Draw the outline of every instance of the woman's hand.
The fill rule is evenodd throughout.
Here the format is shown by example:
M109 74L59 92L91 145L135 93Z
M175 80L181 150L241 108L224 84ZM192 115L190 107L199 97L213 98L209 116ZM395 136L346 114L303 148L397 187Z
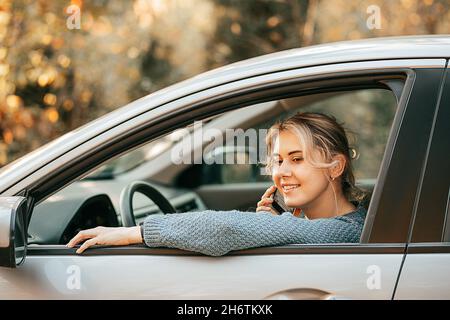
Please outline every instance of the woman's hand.
M273 201L272 194L275 192L276 188L274 185L267 189L261 198L261 200L257 203L257 207L256 212L261 211L270 212L275 215L279 214L273 209L271 205Z
M71 239L67 245L67 247L71 248L83 241L86 240L80 248L75 252L79 254L88 248L95 245L114 245L118 246L123 245L127 245L141 243L143 242L139 226L135 227L98 227L81 231L74 237Z

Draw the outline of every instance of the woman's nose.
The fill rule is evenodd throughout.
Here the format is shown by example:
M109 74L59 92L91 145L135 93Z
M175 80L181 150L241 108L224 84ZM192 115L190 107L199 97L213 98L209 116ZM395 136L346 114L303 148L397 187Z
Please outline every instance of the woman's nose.
M278 175L283 176L291 176L292 174L290 166L287 161L283 161L279 166L278 171Z

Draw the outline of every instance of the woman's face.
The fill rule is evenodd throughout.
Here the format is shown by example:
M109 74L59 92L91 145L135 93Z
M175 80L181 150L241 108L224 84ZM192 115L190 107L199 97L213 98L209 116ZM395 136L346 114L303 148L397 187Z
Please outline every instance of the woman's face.
M278 190L282 192L286 205L292 207L306 209L323 200L331 190L331 185L325 174L326 170L315 168L303 159L302 146L297 136L289 131L283 129L274 142L272 178ZM318 152L313 150L314 153L318 156Z

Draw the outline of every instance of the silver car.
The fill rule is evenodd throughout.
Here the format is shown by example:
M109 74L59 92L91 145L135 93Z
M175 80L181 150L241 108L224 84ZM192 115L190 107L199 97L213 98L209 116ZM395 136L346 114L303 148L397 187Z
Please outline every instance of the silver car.
M286 51L250 59L208 72L139 99L57 139L0 170L0 299L98 299L430 299L450 299L450 218L450 168L449 164L450 118L450 36L422 36L375 39L334 43ZM239 133L231 138L242 142L250 130L265 130L276 120L302 110L327 112L346 122L357 138L354 143L359 151L355 164L357 183L371 195L365 225L359 244L304 245L300 244L235 251L219 258L171 248L148 248L143 245L120 247L95 247L80 255L64 244L80 230L97 226L133 226L149 215L210 209L219 210L238 209L251 211L270 182L259 163L205 164L204 159L232 154L233 159L248 159L261 151L245 143L226 144L207 150L212 137L195 139L198 130L194 123L202 120L203 128L228 142L227 129ZM180 150L192 160L176 162L173 156Z

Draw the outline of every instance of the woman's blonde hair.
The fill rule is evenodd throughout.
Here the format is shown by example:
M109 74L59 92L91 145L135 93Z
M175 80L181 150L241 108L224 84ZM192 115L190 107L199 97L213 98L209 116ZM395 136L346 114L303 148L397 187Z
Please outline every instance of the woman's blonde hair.
M336 121L336 118L321 113L305 112L298 113L288 119L277 122L270 128L266 137L267 153L267 158L266 169L270 175L273 167L273 152L274 142L280 132L286 130L296 134L299 138L303 148L303 158L314 167L319 168L329 168L336 164L337 160L332 161L333 156L340 154L344 156L346 160L345 167L341 176L341 185L344 196L350 201L365 202L367 196L366 192L355 186L355 180L351 160L356 158L356 150L349 147L348 139L344 127ZM322 158L319 160L311 150L317 150ZM326 163L320 160L325 159Z

